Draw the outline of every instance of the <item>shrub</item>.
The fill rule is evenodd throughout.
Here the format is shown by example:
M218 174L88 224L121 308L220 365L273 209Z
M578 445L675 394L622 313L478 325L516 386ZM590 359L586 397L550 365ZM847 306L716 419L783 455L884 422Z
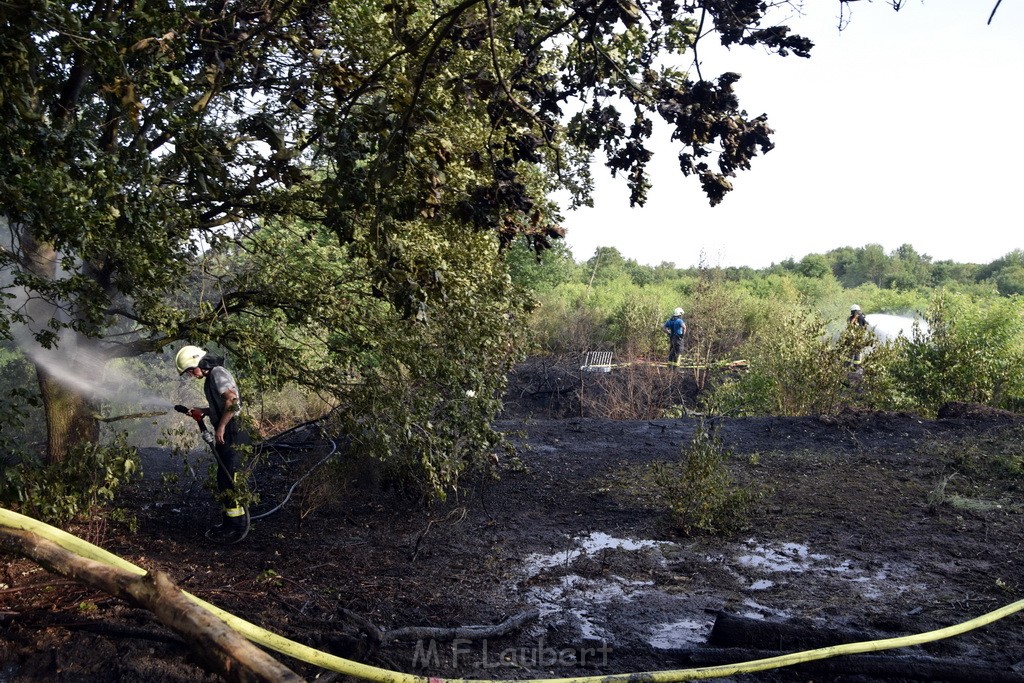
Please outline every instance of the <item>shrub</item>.
M587 416L626 420L656 419L664 416L666 409L687 403L689 383L687 376L672 368L638 364L619 368L610 373L582 373L579 389L583 412Z
M697 531L711 533L733 533L745 527L748 513L761 494L747 488L736 488L726 464L732 453L723 447L716 431L706 429L702 423L694 434L689 446L683 448L680 462L655 465L654 481L662 499L666 502L679 529L687 535Z
M703 403L712 412L740 415L763 414L786 416L836 413L848 396L849 363L856 349L864 343L857 331L844 331L836 342L826 331L827 322L806 312L795 312L764 327L743 347L742 352L749 363L749 370L738 378L720 385Z
M529 322L529 342L532 347L544 353L559 355L575 354L580 355L588 351L608 348L609 336L602 316L598 311L562 296L549 295L540 297L539 304L532 313Z
M886 363L876 364L874 381L889 386L892 398L882 407L909 408L932 414L946 402L963 401L1010 409L1018 408L1024 393L1024 310L1018 297L979 300L972 297L945 293L935 297L925 317L931 334L916 333L911 340L898 340L893 346ZM884 394L879 394L879 400L884 402Z
M29 516L54 524L62 524L82 516L93 516L102 508L114 501L117 489L141 473L138 451L127 446L124 435L119 435L111 445L82 444L64 460L46 466L28 459L16 464L4 467L0 481L0 498L6 504Z
M651 356L658 352L664 335L661 330L661 315L659 303L653 296L646 295L625 300L617 307L611 317L610 341L617 350L620 356L631 359Z
M704 389L709 375L709 370L717 360L733 360L744 340L749 336L756 317L756 304L740 290L725 283L717 271L704 270L697 285L695 296L685 317L688 325L687 357L693 361L691 369L698 389Z

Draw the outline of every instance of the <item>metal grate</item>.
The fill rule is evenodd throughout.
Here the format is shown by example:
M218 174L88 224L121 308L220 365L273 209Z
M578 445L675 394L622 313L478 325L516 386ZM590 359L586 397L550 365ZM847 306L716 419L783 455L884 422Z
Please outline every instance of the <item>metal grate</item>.
M587 372L610 372L612 368L612 364L613 352L607 351L600 351L596 352L586 352L584 362L580 369Z

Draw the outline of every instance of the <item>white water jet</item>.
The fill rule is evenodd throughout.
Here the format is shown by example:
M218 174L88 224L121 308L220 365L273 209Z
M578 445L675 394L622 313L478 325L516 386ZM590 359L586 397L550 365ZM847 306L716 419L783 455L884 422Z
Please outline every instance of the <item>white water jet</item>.
M111 360L106 354L76 345L69 335L65 335L58 346L47 349L26 339L24 335L15 335L21 349L33 362L64 385L92 398L140 405L144 408L161 409L170 409L174 406L169 400L146 391L138 379L111 366Z
M889 342L901 337L911 340L914 338L914 332L915 324L926 337L929 333L929 328L927 322L920 318L883 313L865 315L868 327L882 343Z
M10 338L33 363L63 385L91 399L104 400L159 410L170 410L175 405L166 398L152 393L136 377L114 366L115 357L98 342L94 342L67 329L69 318L65 310L55 302L29 292L24 286L14 285L11 269L0 269L0 289L9 299L4 305L11 311L17 311L22 317L22 323L10 327ZM41 344L38 337L44 330L48 333L59 332L49 349ZM70 276L62 269L59 255L53 255L54 267L59 277Z

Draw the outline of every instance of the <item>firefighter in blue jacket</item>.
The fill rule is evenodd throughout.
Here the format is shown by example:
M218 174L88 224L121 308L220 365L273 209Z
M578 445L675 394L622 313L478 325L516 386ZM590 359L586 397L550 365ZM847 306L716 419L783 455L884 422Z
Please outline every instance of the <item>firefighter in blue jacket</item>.
M686 323L683 319L684 311L682 308L675 308L672 317L664 323L663 328L669 338L669 350L668 363L677 363L684 350L684 342L687 329Z

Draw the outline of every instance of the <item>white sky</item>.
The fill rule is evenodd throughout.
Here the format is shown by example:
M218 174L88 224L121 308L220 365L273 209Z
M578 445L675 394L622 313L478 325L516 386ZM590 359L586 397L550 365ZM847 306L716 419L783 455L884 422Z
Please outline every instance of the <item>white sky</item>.
M744 76L736 86L742 107L752 116L767 112L776 147L733 178L734 190L716 207L710 208L695 178L684 178L678 170L678 145L669 141L667 127L657 130L649 146L656 154L649 167L653 184L646 207L630 209L624 177L612 179L602 162L595 167L595 208L564 212L567 241L577 261L587 260L598 246L614 246L626 257L654 266L666 260L684 268L705 261L708 265L765 267L775 262L841 247L878 243L888 252L907 242L936 260L986 263L1023 246L1021 202L1024 186L1024 0L1004 0L990 25L985 24L996 0L908 0L898 13L884 0L852 3L852 23L841 33L837 30L838 1L810 0L806 15L788 24L815 42L811 59L771 55L756 47L711 51L712 39L701 45L701 70L706 79L731 70Z

